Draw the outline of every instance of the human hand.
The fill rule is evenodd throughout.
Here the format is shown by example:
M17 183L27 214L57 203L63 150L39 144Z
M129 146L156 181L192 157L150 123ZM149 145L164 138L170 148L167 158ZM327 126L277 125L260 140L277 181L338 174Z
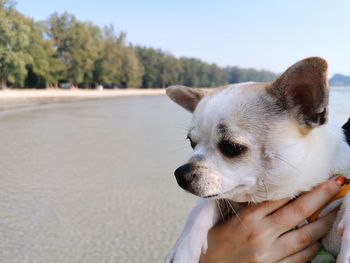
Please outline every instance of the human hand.
M326 234L335 218L336 212L334 211L326 216L314 222L293 230L292 229L302 222L316 211L321 208L336 194L345 183L346 179L340 176L332 179L316 187L314 190L303 195L291 202L287 199L276 201L267 201L256 205L245 207L238 212L239 217L235 216L225 222L214 227L208 232L208 249L206 253L201 255L200 263L217 263L276 262L285 263L294 262L306 262L311 259L316 255L319 248L319 244L318 240Z

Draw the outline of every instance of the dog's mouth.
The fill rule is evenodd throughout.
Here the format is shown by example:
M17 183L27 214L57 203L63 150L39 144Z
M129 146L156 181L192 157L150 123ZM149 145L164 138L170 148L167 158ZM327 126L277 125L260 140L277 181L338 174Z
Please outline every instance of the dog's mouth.
M215 197L216 197L220 194L215 194L211 195L209 195L202 197L206 199L207 199Z
M221 198L235 199L236 200L239 202L246 202L250 200L249 196L253 193L252 192L250 188L248 192L245 185L239 185L233 189L222 193L206 195L207 196L202 196L202 198L209 199L218 197Z

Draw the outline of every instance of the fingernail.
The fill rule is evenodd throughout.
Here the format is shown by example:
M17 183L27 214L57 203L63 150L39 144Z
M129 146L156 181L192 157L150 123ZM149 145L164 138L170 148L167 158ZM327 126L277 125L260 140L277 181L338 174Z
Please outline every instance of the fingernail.
M339 176L335 178L334 179L335 183L339 186L343 186L346 182L346 178L343 176Z

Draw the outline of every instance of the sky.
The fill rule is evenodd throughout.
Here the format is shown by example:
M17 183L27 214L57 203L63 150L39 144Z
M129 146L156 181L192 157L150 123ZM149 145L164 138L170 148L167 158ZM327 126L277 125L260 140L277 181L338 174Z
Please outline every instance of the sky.
M127 33L127 41L139 45L159 48L176 56L194 57L210 63L215 63L221 66L228 66L253 67L259 69L265 69L280 73L295 62L309 56L321 56L328 61L330 74L339 73L350 75L350 1L346 0L295 0L291 1L283 0L175 0L83 0L17 0L16 8L22 13L37 20L45 20L51 13L68 11L76 16L79 20L92 22L100 26L112 24L117 32L123 31Z

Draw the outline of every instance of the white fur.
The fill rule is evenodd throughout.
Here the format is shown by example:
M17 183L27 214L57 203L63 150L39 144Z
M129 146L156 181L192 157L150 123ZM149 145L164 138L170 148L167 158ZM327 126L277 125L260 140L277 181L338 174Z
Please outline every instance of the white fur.
M180 237L170 252L165 259L164 263L187 262L199 262L201 252L206 252L207 248L207 234L211 227L217 222L218 218L218 214L216 204L214 200L208 200L200 199L197 204L192 210L188 218L184 229Z
M247 83L246 84L234 85L203 98L196 107L189 132L192 139L198 144L194 150L192 158L200 156L197 171L201 176L194 190L201 197L218 194L218 198L227 198L237 202L249 201L258 202L266 200L276 200L288 197L290 198L309 190L316 185L327 180L333 173L345 173L350 176L350 149L344 140L344 136L340 127L332 123L328 123L315 128L306 134L301 133L299 124L287 113L276 114L276 109L265 107L273 104L273 98L267 95L261 84ZM206 249L206 239L208 230L216 223L218 216L216 206L213 201L201 199L198 204L192 211L182 234L167 257L165 262L182 263L198 262L201 250ZM220 139L217 128L220 123L225 123L228 127L230 140L234 141L247 146L248 150L242 158L230 160L223 157L216 147ZM343 235L343 243L338 262L343 263L347 262L350 257L350 224L350 196L344 200L345 206L338 219ZM323 243L335 253L340 249L340 242L334 241L339 235L333 234L336 230L336 225L326 237Z

